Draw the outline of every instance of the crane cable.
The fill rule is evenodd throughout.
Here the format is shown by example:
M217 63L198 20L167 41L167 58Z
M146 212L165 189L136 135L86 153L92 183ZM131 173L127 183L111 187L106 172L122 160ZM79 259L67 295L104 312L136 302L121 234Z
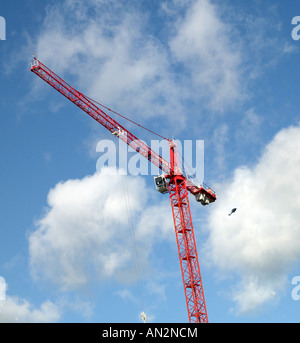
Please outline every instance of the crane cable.
M167 138L145 127L132 120L121 114L113 110L91 98L85 95L83 95L85 98L94 103L117 115L130 122L151 133L159 137L160 137L165 140L169 141L171 140Z
M184 158L182 154L180 153L179 149L177 149L177 153L180 160L181 158L181 160L180 164L181 162L182 171L186 173L187 175L192 176L195 172L193 173L192 169ZM200 186L201 184L197 178L195 177L193 177L193 180L199 184ZM187 167L189 169L189 173L186 172Z
M125 203L127 213L128 223L130 230L130 242L134 261L134 265L135 273L137 284L139 299L140 312L143 320L145 323L146 319L146 316L144 312L144 306L143 289L141 281L140 272L139 262L136 244L135 233L132 217L131 211L130 200L128 194L128 190L127 179L126 175L122 175L122 181Z

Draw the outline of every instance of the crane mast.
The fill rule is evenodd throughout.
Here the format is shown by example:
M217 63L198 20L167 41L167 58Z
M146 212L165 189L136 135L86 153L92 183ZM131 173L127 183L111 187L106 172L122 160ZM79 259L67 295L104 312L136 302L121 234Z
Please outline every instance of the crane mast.
M207 313L203 289L196 244L193 227L189 203L188 193L186 185L186 179L181 175L175 172L179 161L176 161L175 144L170 144L170 149L171 171L169 177L169 193L171 204L175 230L177 244L181 269L186 302L188 312L189 322L194 323L207 323L208 321Z
M136 151L142 155L164 172L163 180L167 180L165 189L162 193L168 192L170 198L175 230L177 244L187 307L189 322L194 323L204 323L208 322L207 313L198 258L190 208L188 195L188 191L195 196L196 200L205 205L215 201L216 197L213 190L204 185L199 185L193 178L186 174L176 156L176 145L173 140L169 140L170 152L170 162L167 161L149 147L97 106L96 102L81 93L72 87L60 77L34 57L30 70L42 79L107 129L115 136L122 140Z

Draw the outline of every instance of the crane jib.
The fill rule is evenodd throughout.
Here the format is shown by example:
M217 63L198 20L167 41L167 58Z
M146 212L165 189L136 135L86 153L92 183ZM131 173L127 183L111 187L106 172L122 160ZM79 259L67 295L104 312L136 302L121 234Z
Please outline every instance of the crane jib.
M204 185L198 185L193 179L185 173L184 168L180 169L175 153L176 145L174 141L169 141L170 147L170 163L165 160L159 155L150 149L150 147L127 130L103 111L90 99L75 89L35 58L34 59L30 70L37 75L81 109L105 127L115 136L122 140L137 152L142 155L166 173L166 175L157 177L157 184L161 193L169 193L173 217L183 282L189 319L190 322L201 323L207 323L208 321L203 288L195 239L190 208L189 204L188 191L195 195L196 200L206 205L216 200L215 194L213 190ZM166 177L169 179L168 185L164 182Z
M83 94L75 89L52 71L41 62L35 58L31 67L31 71L41 78L73 103L84 111L90 116L101 124L113 134L123 141L136 151L142 155L165 173L169 175L170 169L170 164L143 142L126 129L97 106Z
M114 135L123 141L133 149L159 168L168 176L171 172L171 167L169 162L164 159L146 144L130 132L97 106L92 100L75 89L41 62L35 58L34 59L31 66L31 71L41 78L77 106L102 125ZM195 196L198 194L203 194L212 202L216 200L215 192L211 189L205 186L204 184L200 185L185 173L183 169L179 168L177 172L185 177L188 191Z

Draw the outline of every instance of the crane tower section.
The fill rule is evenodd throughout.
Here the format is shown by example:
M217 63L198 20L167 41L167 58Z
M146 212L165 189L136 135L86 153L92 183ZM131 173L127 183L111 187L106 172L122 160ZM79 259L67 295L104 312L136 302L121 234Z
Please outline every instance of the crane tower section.
M131 133L97 106L100 104L84 95L72 87L55 73L38 60L35 57L31 66L31 71L42 79L73 103L102 125L115 136L123 141L159 168L164 174L155 178L155 185L158 191L162 193L169 193L171 204L174 223L182 276L188 313L189 321L197 323L204 323L208 322L205 302L194 233L189 203L188 192L194 195L197 201L204 205L206 205L216 200L216 196L213 190L203 184L198 184L195 179L187 174L176 157L176 143L168 139L170 147L170 162L166 161L146 144Z

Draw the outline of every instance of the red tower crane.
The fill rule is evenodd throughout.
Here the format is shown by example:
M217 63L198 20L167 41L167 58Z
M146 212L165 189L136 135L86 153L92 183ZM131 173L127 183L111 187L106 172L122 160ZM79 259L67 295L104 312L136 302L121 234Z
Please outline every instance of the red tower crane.
M145 144L101 109L99 107L100 104L79 92L52 71L36 58L34 57L30 70L59 92L116 136L163 171L164 175L155 176L155 183L157 190L163 193L169 193L174 221L175 231L181 269L189 322L194 323L203 323L208 322L207 312L202 283L190 208L189 203L188 191L195 196L196 200L206 205L216 200L215 192L211 189L204 185L200 185L190 176L185 171L177 157L176 144L174 140L168 139L170 150L170 162L167 161Z

